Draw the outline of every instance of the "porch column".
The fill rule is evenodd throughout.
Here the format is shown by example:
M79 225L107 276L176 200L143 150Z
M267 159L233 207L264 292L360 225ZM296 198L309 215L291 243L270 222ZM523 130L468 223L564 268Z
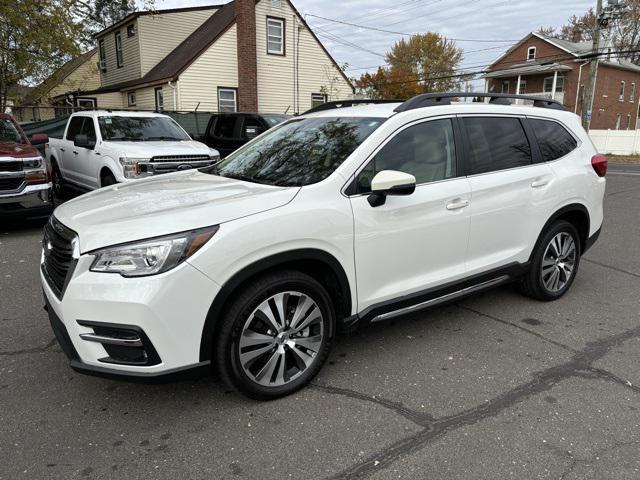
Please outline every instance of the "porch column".
M521 79L521 75L518 75L516 87L515 94L518 95L520 91Z
M556 89L557 84L558 70L554 71L554 74L552 86L552 95L551 99L555 101Z

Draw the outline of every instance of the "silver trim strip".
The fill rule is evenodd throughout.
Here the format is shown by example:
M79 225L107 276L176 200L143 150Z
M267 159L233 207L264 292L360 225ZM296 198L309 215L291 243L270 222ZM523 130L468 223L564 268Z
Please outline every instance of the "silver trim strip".
M434 306L459 297L504 283L510 279L509 275L503 275L494 279L456 291L421 303L383 314L374 317L371 321L373 323L393 318L423 309L429 307Z
M98 335L93 333L84 333L79 335L83 340L93 342L104 344L123 346L132 347L142 347L142 342L139 337L134 338L130 339L122 339Z

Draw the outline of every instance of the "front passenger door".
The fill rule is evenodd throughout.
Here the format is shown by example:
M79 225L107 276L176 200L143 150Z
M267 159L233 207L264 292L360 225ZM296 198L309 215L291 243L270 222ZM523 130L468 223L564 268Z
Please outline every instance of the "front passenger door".
M454 118L443 118L408 125L394 135L357 175L350 199L354 215L355 255L359 311L418 292L461 278L465 275L465 259L468 241L470 188L466 178L461 176L457 160L460 154ZM367 200L373 175L383 170L395 170L415 175L417 184L414 194L406 196L389 196L383 205L373 208Z

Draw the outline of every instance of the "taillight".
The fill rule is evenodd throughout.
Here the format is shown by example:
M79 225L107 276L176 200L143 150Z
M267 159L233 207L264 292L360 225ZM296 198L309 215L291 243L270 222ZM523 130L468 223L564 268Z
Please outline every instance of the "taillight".
M599 177L604 177L607 172L608 160L604 155L600 154L596 154L596 155L592 157L591 162L593 168L596 173Z

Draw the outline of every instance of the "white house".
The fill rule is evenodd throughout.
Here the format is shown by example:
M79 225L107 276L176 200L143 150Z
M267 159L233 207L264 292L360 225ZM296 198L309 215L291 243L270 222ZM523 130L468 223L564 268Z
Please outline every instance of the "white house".
M353 98L353 85L289 0L235 0L228 4L134 13L96 35L101 83L100 88L78 92L77 101L100 108L181 111L256 111L262 113L301 113L315 105L330 100Z

